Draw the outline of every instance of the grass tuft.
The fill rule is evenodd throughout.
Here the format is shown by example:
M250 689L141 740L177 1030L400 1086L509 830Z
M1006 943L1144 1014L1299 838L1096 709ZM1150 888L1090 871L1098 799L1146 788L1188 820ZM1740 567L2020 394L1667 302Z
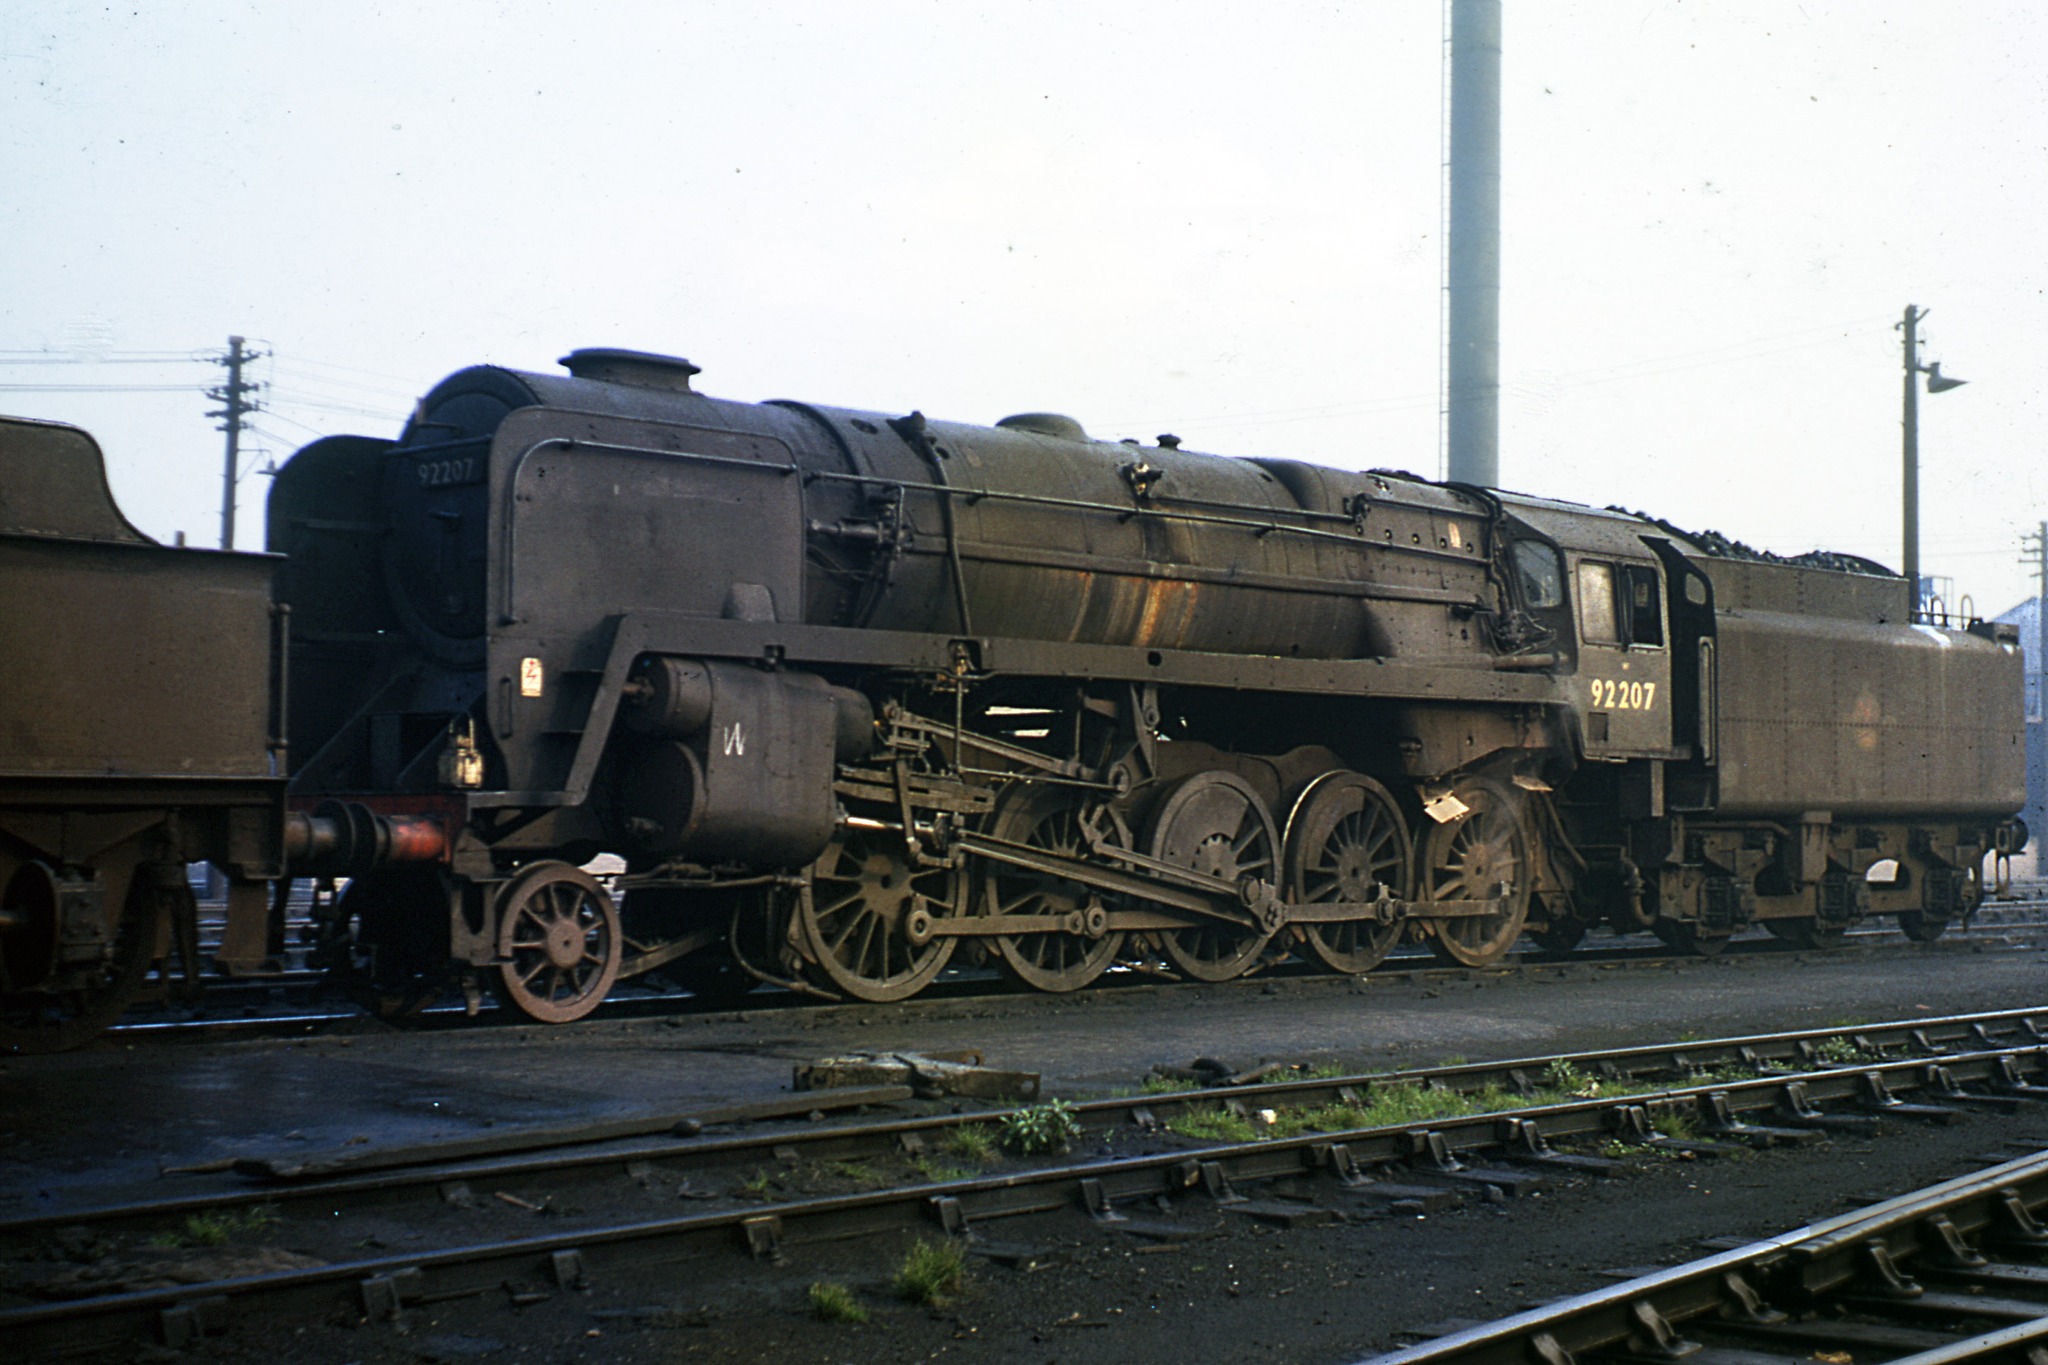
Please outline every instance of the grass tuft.
M1250 1120L1219 1105L1186 1108L1166 1120L1168 1130L1185 1137L1206 1141L1238 1143L1252 1142L1266 1135L1264 1130L1254 1125Z
M964 1168L938 1160L928 1155L921 1155L912 1159L910 1166L920 1178L930 1183L943 1183L970 1178L972 1173Z
M869 1319L869 1314L848 1287L838 1282L813 1282L807 1289L807 1300L812 1315L822 1321L854 1325L865 1324Z
M1667 1105L1653 1114L1652 1123L1655 1129L1670 1138L1681 1140L1695 1140L1700 1136L1697 1118L1691 1110Z
M935 1307L943 1306L960 1288L965 1278L965 1253L957 1243L949 1240L934 1241L919 1239L910 1249L894 1277L894 1288L900 1296L909 1301Z
M950 1155L985 1165L994 1163L1000 1157L1000 1147L997 1139L988 1126L980 1124L967 1124L954 1129L946 1138L945 1149Z
M148 1245L159 1248L214 1247L225 1245L238 1236L262 1231L282 1221L273 1206L257 1205L239 1210L209 1211L188 1215L179 1228L155 1234L148 1239Z

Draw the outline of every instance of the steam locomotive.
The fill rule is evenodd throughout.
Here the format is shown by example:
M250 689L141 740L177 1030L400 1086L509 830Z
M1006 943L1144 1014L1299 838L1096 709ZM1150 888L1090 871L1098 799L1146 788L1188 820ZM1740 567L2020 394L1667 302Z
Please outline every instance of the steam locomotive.
M737 404L697 393L689 361L634 351L579 350L560 376L471 367L434 387L396 441L337 436L303 448L275 478L268 517L288 640L294 866L350 878L323 914L327 947L401 1001L465 973L540 1021L581 1018L623 977L659 971L711 995L765 982L860 1001L910 997L966 949L1043 991L1077 990L1122 960L1218 982L1290 953L1340 972L1365 972L1406 936L1466 966L1494 963L1526 932L1559 949L1600 925L1711 954L1746 925L1821 946L1872 914L1930 940L1981 900L1984 855L2023 844L2020 658L2009 626L1916 621L1907 583L1877 567L1746 558L1645 517L1411 477L1092 439L1066 416L1024 413L987 428L788 402ZM624 859L620 898L583 868L600 852Z
M0 420L0 1050L72 1046L112 1021L156 961L201 967L186 863L212 861L230 881L221 968L260 973L277 953L282 887L316 877L317 960L365 981L397 1013L458 982L546 1022L581 1018L622 978L659 972L708 997L735 997L762 981L842 999L912 996L964 951L1043 991L1077 990L1120 962L1221 982L1287 955L1363 973L1406 937L1466 966L1495 963L1524 933L1561 950L1598 925L1710 954L1749 924L1819 947L1876 914L1927 940L1979 904L1985 855L2023 846L2020 658L2010 626L1917 619L1903 579L1840 556L1776 562L1645 517L1412 477L1093 440L1071 418L1034 412L986 428L793 403L737 404L696 393L688 361L634 351L579 350L559 376L472 367L429 392L397 441L334 436L298 451L272 484L267 556L159 547L121 518L90 436L61 424ZM614 885L584 870L601 853L624 860Z

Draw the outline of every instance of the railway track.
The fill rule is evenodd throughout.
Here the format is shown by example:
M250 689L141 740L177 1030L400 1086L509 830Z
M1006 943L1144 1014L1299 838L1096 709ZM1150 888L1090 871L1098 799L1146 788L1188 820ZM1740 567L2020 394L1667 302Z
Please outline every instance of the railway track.
M1169 1237L1188 1201L1287 1226L1456 1199L1459 1190L1521 1194L1561 1171L1579 1177L1613 1168L1611 1156L1559 1151L1553 1144L1590 1145L1613 1155L1672 1149L1706 1156L1738 1146L1806 1143L1834 1128L1865 1132L1889 1120L1945 1121L1964 1109L2048 1099L2048 1008L1766 1035L1370 1075L1306 1077L1212 1091L1155 1093L1071 1106L1081 1160L949 1170L934 1158L963 1149L963 1132L1000 1132L1002 1115L940 1114L679 1138L621 1134L617 1128L514 1134L461 1145L242 1163L253 1184L93 1209L62 1208L0 1224L0 1245L23 1246L57 1231L112 1247L182 1219L278 1223L319 1259L168 1287L133 1288L124 1280L63 1284L80 1298L0 1309L0 1354L18 1359L151 1337L178 1346L237 1321L336 1312L388 1317L422 1303L534 1285L536 1294L645 1266L736 1252L770 1258L797 1244L938 1227L997 1257L1030 1254L988 1236L1014 1216L1072 1208L1119 1232ZM440 1246L364 1257L358 1238L363 1217L438 1235ZM598 1215L569 1212L601 1184L627 1194ZM678 1196L700 1205L676 1216Z
M2037 1361L2048 1348L2048 1232L2033 1216L2048 1200L2048 1152L2038 1152L1767 1239L1722 1250L1707 1257L1377 1358L1372 1365L1526 1365L1687 1359L1757 1365L1794 1361L1887 1359L1894 1365L1958 1365L1962 1362Z
M319 973L299 972L253 980L212 982L197 1007L146 1006L134 1010L110 1032L128 1043L294 1035L371 1018L369 1012ZM1796 960L1820 951L1831 957L1855 954L1974 950L1986 944L2031 942L2048 932L2048 902L2004 909L1994 923L1981 919L1932 945L1911 942L1893 928L1872 926L1851 933L1844 942L1823 950L1799 947L1760 933L1731 942L1716 960L1726 962ZM751 1010L832 1008L811 997L766 987L735 1001L703 1001L684 991L621 987L590 1016L596 1021ZM1530 947L1483 971L1488 975L1523 972L1537 975L1569 968L1660 969L1702 959L1651 941L1616 940L1558 955ZM1058 999L1020 988L993 969L961 969L947 974L915 998L890 1008L913 1011L948 1002L1004 995L1020 1000ZM473 1004L453 995L407 1016L406 1026L427 1029L532 1025L531 1020L484 997ZM1468 979L1475 969L1442 966L1424 949L1399 951L1371 974L1372 980L1434 983ZM1223 989L1309 988L1338 979L1302 963L1283 962L1224 984ZM1178 979L1155 972L1112 970L1091 991L1182 986ZM1215 985L1195 983L1188 989L1216 989Z

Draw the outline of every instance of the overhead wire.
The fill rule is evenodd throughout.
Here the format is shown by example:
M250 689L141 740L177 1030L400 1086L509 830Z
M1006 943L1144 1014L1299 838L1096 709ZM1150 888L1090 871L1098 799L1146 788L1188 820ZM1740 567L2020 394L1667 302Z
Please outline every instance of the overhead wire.
M273 402L284 402L295 406L396 421L402 420L405 414L388 408L376 408L333 401L321 395L305 393L296 389L272 387L266 391Z
M79 365L161 365L207 363L210 358L203 356L150 357L128 356L115 357L83 356L61 357L31 356L13 357L0 352L0 366Z
M396 383L408 386L405 392L411 392L418 381L414 376L401 376L295 355L290 360L291 364L338 370L390 380Z
M1875 315L1837 323L1812 326L1743 341L1635 361L1559 372L1532 382L1505 384L1507 393L1540 393L1549 389L1596 385L1770 357L1878 335L1890 322ZM1246 413L1172 417L1106 423L1119 430L1163 423L1167 427L1221 427L1270 425L1434 406L1440 401L1436 394L1411 393L1295 408L1268 409Z
M57 393L61 392L98 393L186 392L204 392L208 386L204 383L144 385L73 384L30 384L0 383L0 391L34 393Z

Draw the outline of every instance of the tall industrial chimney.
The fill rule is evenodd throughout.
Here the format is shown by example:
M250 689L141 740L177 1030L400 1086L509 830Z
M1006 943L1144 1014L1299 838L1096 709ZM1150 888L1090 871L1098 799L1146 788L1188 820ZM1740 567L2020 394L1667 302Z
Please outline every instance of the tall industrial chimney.
M1502 0L1450 0L1449 84L1446 185L1444 432L1447 478L1490 487L1498 486L1501 78Z

